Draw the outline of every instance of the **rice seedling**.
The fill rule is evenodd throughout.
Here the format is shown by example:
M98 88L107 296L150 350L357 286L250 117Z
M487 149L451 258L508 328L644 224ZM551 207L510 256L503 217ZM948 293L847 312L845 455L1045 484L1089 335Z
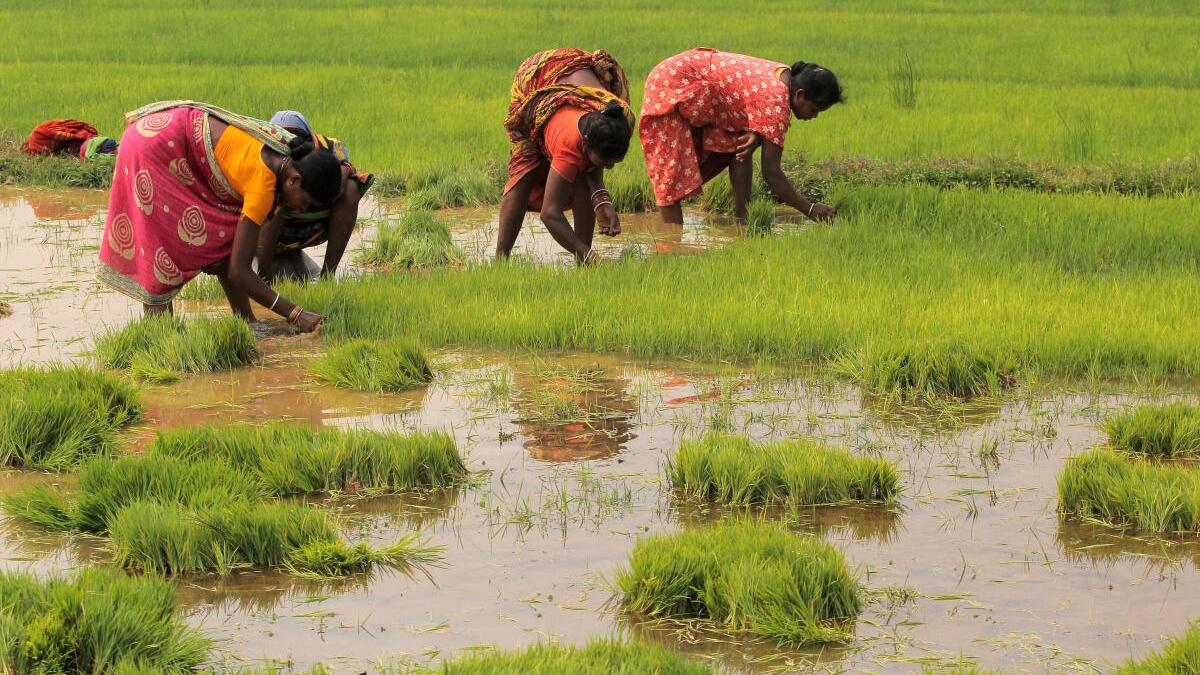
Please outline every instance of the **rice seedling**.
M750 202L748 209L747 228L748 233L755 236L766 236L772 234L774 230L775 208L775 203L767 198L757 198Z
M638 673L654 673L658 675L703 675L715 672L708 664L679 655L662 647L642 641L620 640L609 638L594 638L582 646L540 643L516 652L475 652L447 660L437 666L416 668L412 675L526 675L589 675L595 673L610 673L622 675L632 675Z
M881 458L857 457L846 450L808 439L761 444L756 444L746 437L712 433L698 440L683 443L669 463L668 471L672 485L682 496L708 499L731 505L785 504L789 506L845 504L855 502L893 503L900 492L899 476L895 467Z
M874 394L895 395L904 398L931 398L946 397L969 398L999 394L1014 385L1016 369L1011 360L987 354L974 352L967 348L952 348L887 352L870 349L861 349L845 354L834 363L835 370L861 383L865 390Z
M43 470L60 471L72 468L89 457L110 454L117 448L120 430L141 418L142 409L137 389L122 378L81 367L56 367L42 369L34 368L0 371L0 465Z
M1013 376L1152 380L1200 375L1200 326L1189 318L1200 313L1200 230L1182 225L1200 220L1200 201L1182 198L1120 199L1083 195L1059 196L1013 191L942 191L923 187L840 190L838 200L855 205L842 210L837 227L810 228L788 236L736 241L717 251L690 257L661 256L578 272L553 266L487 265L415 275L375 275L287 289L289 296L327 317L325 332L330 338L418 339L427 346L480 346L517 349L610 351L648 357L678 357L709 361L769 361L789 366L862 358L859 371L886 387L916 384L953 392L998 394ZM873 362L903 364L902 378Z
M1162 464L1126 456L1107 448L1098 448L1068 460L1058 479L1059 507L1060 512L1117 527L1130 526L1157 533L1200 534L1200 468L1186 465Z
M208 274L200 274L185 285L178 296L182 301L193 301L207 303L214 303L225 299L225 293L216 277Z
M316 579L329 579L367 572L376 567L405 568L415 565L433 565L437 563L444 548L436 546L428 546L415 536L409 536L391 544L375 548L363 543L349 545L340 541L330 541L314 540L304 545L293 548L289 553L285 565L289 572L300 577Z
M200 317L187 319L171 316L149 316L134 322L122 329L103 335L96 339L95 354L99 362L106 367L131 370L135 376L149 381L166 382L177 380L182 374L199 373L233 369L253 362L260 354L253 332L245 321L235 316L215 318Z
M174 590L169 583L151 576L131 577L100 568L86 568L72 577L41 579L19 572L0 571L0 671L15 673L189 673L206 661L210 642L186 624L181 613L176 612Z
M371 247L360 252L355 261L363 265L378 267L419 269L458 264L463 261L464 255L460 248L453 243L448 227L428 210L411 208L396 222L387 220L381 221Z
M429 490L456 486L466 478L467 470L453 437L444 432L423 432L403 433L325 428L315 431L302 424L271 423L263 426L219 426L179 427L160 431L148 448L148 454L193 462L208 460L224 462L249 476L266 493L274 496L335 491L392 491Z
M1071 115L1058 114L1063 131L1062 137L1063 153L1068 159L1082 162L1093 159L1096 153L1098 129L1092 113L1089 109L1085 108Z
M1156 406L1143 406L1129 412L1115 415L1107 419L1104 426L1111 446L1122 451L1153 457L1167 458L1200 456L1200 406L1180 403Z
M888 72L888 90L894 103L898 107L908 109L915 109L917 102L917 85L918 79L914 62L907 50L903 50Z
M855 618L861 606L860 590L841 553L820 539L790 533L782 527L743 519L708 528L640 538L633 548L628 567L617 572L615 581L623 611L636 619L700 620L724 631L751 633L795 646L848 640L847 624Z
M399 391L421 386L432 381L433 372L423 348L415 341L381 341L351 340L330 348L325 356L310 362L309 371L320 380L339 386L362 391Z
M1193 623L1183 635L1170 640L1166 643L1161 651L1141 659L1132 659L1121 665L1115 675L1189 675L1200 672L1200 624Z

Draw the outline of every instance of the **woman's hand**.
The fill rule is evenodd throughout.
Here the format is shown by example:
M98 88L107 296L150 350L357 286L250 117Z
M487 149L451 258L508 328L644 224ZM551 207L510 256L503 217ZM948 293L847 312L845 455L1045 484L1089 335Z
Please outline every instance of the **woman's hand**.
M821 203L813 203L810 208L807 216L812 220L820 222L828 222L833 220L837 214L837 209L833 206Z
M311 333L317 330L323 321L323 317L317 313L306 311L302 311L295 321L295 325L304 333Z
M621 227L619 217L612 204L608 203L603 205L596 209L596 214L601 234L612 237L621 234Z
M748 160L761 143L762 137L758 134L754 132L747 132L739 136L735 152L736 160L740 162Z

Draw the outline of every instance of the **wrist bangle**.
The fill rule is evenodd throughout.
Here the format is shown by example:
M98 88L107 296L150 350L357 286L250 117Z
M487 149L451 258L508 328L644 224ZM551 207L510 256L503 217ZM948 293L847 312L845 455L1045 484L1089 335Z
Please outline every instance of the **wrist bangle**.
M816 204L815 202L810 202L810 206L807 212L807 217L811 218L812 211Z
M277 292L276 296L269 308L269 311L274 311L275 308L281 296L279 292Z
M612 205L612 201L606 200L594 204L594 210L598 210L602 207L606 205Z
M295 305L289 314L287 320L289 324L295 324L298 319L304 311L299 305Z

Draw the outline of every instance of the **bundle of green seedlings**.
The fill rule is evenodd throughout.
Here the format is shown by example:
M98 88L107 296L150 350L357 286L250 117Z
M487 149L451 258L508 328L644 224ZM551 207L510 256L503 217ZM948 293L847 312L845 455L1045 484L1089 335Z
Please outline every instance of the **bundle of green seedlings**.
M780 526L748 520L737 520L712 527L638 539L627 567L615 575L622 609L637 619L699 620L716 629L734 632L746 632L795 646L847 640L849 626L861 608L860 590L841 553L820 538L795 534Z
M461 263L464 258L463 252L452 240L448 227L428 209L411 208L397 221L381 221L374 240L370 247L360 252L355 260L360 264L373 267L417 269L439 267Z
M1128 455L1102 447L1069 459L1058 479L1059 509L1062 513L1098 521L1114 527L1130 526L1157 533L1173 533L1200 534L1200 467L1182 464L1167 464Z
M737 506L782 504L792 506L846 504L852 502L893 504L901 490L898 470L882 458L858 457L843 448L829 446L812 439L804 439L758 444L743 436L710 433L701 439L682 443L669 464L669 474L673 487L685 497L695 497Z
M138 378L156 382L172 382L187 374L226 370L252 363L260 354L254 334L248 324L240 318L229 315L218 318L199 317L188 319L168 315L144 317L119 330L102 335L96 340L95 357L106 367L129 370Z
M1000 394L1015 384L1016 367L1010 360L964 347L938 349L911 349L884 351L864 348L847 352L834 361L833 367L838 372L859 382L868 393L885 396L933 399L948 397L971 398Z
M1132 411L1112 416L1104 423L1110 446L1116 449L1149 457L1168 458L1187 458L1200 457L1200 406L1181 403L1156 406L1142 406Z
M477 652L447 660L438 666L417 668L412 675L582 675L606 673L629 675L651 673L658 675L707 675L715 672L709 665L683 657L662 647L642 641L627 641L596 637L582 646L540 643L516 652Z
M411 536L380 548L342 542L329 511L301 502L277 500L282 496L341 490L396 491L445 487L462 479L466 472L452 439L444 434L403 435L362 431L311 430L299 425L272 424L262 428L242 427L179 428L161 432L143 455L93 459L81 466L74 491L35 485L4 498L5 512L50 530L83 532L107 537L116 562L126 567L170 574L200 572L227 574L240 567L282 567L297 575L322 578L367 571L377 566L401 567L432 562L438 552Z
M210 642L188 625L176 608L174 588L166 581L150 576L129 577L116 571L99 568L86 568L70 578L40 579L25 573L0 571L0 673L112 673L116 675L132 675L136 673L191 673L207 660Z
M118 448L121 430L141 418L142 408L136 387L118 376L80 367L52 367L48 368L28 368L0 371L0 465L51 471L67 470L94 455L108 455Z
M425 352L419 343L410 340L388 341L376 341L356 339L347 341L330 348L325 355L310 362L309 371L318 379L342 387L363 391L399 391L421 386L432 381L433 371Z
M1200 672L1200 623L1193 623L1183 635L1168 641L1161 651L1141 659L1132 659L1125 663L1116 671L1116 675L1194 675Z

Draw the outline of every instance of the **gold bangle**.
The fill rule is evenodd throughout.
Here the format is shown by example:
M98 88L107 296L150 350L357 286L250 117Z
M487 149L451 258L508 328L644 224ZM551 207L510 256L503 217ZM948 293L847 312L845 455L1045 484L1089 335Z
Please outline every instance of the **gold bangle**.
M287 318L288 324L295 324L304 311L299 305L294 305L293 309L292 309Z

